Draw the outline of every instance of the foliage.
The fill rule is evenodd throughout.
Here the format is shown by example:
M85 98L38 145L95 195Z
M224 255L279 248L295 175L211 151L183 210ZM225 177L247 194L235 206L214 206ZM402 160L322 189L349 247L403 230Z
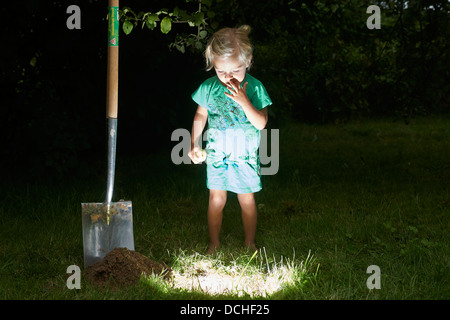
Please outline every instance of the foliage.
M241 1L223 1L217 0L212 7L220 24L236 25L244 23L251 24L254 31L252 35L255 45L255 72L263 79L275 101L275 108L304 121L337 121L366 116L397 116L405 119L418 114L427 114L449 110L449 61L448 57L450 32L449 19L449 2L440 0L432 1L371 1L381 9L381 29L368 30L366 22L370 15L366 13L368 3L353 0L311 1L297 0L276 2L272 1L260 1L257 6Z
M171 22L184 22L199 29L197 34L177 35L177 40L170 44L183 53L189 45L201 51L206 36L221 26L251 24L254 30L253 36L256 49L255 57L257 65L255 71L265 82L278 108L272 115L283 114L307 121L344 121L356 117L393 115L407 120L413 115L449 111L449 76L448 41L450 30L448 22L449 6L448 1L374 1L381 9L381 30L371 30L366 27L366 21L369 17L366 4L355 0L337 1L261 1L256 5L242 1L199 1L199 7L197 11L190 15L176 7L173 12L163 9L155 13L150 12L135 14L128 7L123 10L123 28L127 35L138 22L153 30L162 15L161 30L164 34L171 30Z
M202 50L209 30L207 20L215 15L213 11L208 9L213 0L198 0L198 10L190 14L186 10L175 7L171 13L166 7L154 13L141 11L137 14L129 7L124 7L120 10L119 17L123 24L123 30L126 35L130 34L132 30L140 24L143 29L145 25L149 30L155 30L159 21L161 33L166 34L172 30L172 24L182 23L186 24L190 27L197 27L197 34L177 34L176 40L170 44L169 48L175 48L182 53L185 53L187 47L191 47L197 50ZM186 0L187 3L194 0Z

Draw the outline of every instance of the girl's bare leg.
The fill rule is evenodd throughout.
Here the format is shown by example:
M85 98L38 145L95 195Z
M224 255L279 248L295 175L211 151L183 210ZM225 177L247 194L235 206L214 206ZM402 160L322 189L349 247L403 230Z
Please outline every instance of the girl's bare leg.
M212 254L220 245L220 232L222 223L223 213L223 209L226 203L227 199L227 190L210 190L209 205L207 214L208 222L209 236L210 240L209 247L207 254Z
M238 194L238 200L240 204L241 208L242 219L243 223L245 238L244 242L246 246L252 249L256 250L255 239L256 230L257 222L257 211L256 204L253 193L246 194Z

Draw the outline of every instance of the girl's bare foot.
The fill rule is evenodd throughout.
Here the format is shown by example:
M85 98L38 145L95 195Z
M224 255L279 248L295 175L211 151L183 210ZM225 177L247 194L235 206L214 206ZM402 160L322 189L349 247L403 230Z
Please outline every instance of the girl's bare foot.
M219 249L220 245L221 244L214 244L210 243L209 246L208 251L207 249L206 255L211 255L213 254Z
M245 247L250 250L254 252L254 251L258 251L258 250L254 242L250 242L252 243L245 243Z

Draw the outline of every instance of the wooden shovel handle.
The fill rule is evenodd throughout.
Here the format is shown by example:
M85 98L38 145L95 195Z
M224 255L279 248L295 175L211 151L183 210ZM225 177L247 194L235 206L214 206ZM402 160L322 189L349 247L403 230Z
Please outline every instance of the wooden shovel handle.
M117 118L118 112L118 47L108 47L108 53L107 64L108 62L107 71L107 118Z
M107 118L117 119L118 114L118 71L119 53L119 49L118 45L112 45L108 41L107 56L107 99L106 114ZM111 7L119 7L119 0L109 0L108 4L110 8ZM108 29L111 28L111 21L108 21L109 24ZM118 33L117 36L117 44L118 42ZM112 19L111 15L109 18ZM115 29L118 31L118 28ZM117 23L118 26L118 20Z

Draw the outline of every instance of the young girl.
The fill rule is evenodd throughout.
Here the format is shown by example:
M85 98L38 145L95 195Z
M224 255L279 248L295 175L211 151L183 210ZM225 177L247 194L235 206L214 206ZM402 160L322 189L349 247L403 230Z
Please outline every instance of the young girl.
M210 191L208 211L207 215L210 240L208 254L213 253L220 245L219 235L222 223L222 214L227 198L227 190L236 193L240 204L245 236L245 245L250 248L256 250L255 237L257 218L257 210L253 193L261 190L260 169L258 150L260 138L260 131L265 127L268 120L267 106L273 104L262 83L245 72L251 67L253 49L248 36L250 30L249 26L245 25L238 28L225 28L218 31L209 39L205 52L207 71L215 69L216 75L204 81L196 91L192 94L192 98L198 105L192 128L190 158L196 164L205 160L200 147L202 132L208 121L206 154L207 174L207 186Z

